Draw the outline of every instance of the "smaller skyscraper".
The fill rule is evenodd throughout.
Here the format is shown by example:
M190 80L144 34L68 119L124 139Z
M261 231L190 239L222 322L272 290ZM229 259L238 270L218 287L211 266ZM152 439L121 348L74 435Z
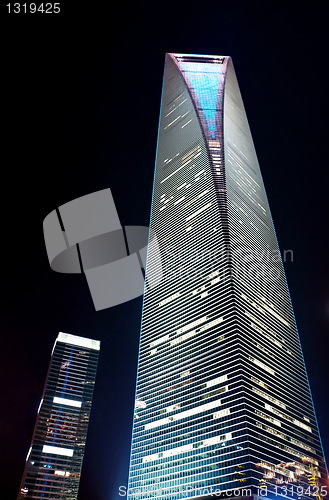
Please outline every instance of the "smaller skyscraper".
M39 499L46 500L51 499L76 500L78 491L90 413L100 346L99 341L60 332L56 340L52 353L50 365L43 394L39 408L31 446L28 453L22 481L17 499Z

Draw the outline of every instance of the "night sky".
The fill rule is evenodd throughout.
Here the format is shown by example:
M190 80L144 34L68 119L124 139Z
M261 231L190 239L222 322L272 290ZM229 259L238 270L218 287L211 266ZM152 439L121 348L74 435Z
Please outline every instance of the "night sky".
M50 269L44 245L42 223L45 216L61 204L97 190L111 188L122 225L148 225L151 196L164 58L166 52L230 55L233 59L258 156L281 249L293 249L295 261L285 266L325 452L329 457L329 434L327 423L329 386L328 337L329 326L328 145L328 81L327 20L323 2L303 3L274 1L157 2L118 3L70 2L64 0L61 15L8 15L4 0L1 5L1 195L1 287L0 318L1 340L0 367L1 395L0 432L0 500L15 500L36 417L54 341L60 331L102 340L100 359L78 500L118 500L118 486L126 484L129 456L142 298L99 312L95 311L84 275L57 274Z

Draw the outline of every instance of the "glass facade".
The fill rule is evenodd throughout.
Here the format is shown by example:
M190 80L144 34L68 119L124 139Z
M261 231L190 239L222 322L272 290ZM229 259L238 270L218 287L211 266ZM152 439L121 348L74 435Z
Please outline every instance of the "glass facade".
M221 496L252 496L265 493L269 497L284 496L303 499L325 496L327 474L309 387L285 275L261 175L231 58L227 57L168 54L166 59L150 226L157 233L163 264L161 284L145 290L137 382L136 404L127 498L150 498L165 500L209 497L221 491ZM152 267L152 255L149 251L147 267Z
M76 500L78 492L80 477L95 380L100 345L98 341L63 333L59 333L54 346L45 387L39 408L31 446L27 456L25 468L17 500L28 499L51 499Z

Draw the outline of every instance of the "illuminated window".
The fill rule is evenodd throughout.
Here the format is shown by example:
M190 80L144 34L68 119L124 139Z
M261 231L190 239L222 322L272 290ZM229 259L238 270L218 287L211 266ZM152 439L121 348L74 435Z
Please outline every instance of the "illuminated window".
M159 301L159 306L164 306L166 304L170 304L168 303L172 301L173 300L178 298L176 297L180 297L180 292L177 292L175 293L169 297L168 297L160 302Z
M210 202L195 212L191 215L186 218L186 222L190 220L198 215L208 208L212 205L212 202Z
M308 426L302 422L289 416L274 408L266 403L265 404L265 408L270 411L274 413L284 419L289 421L302 428L312 433L312 431L311 427Z
M70 472L59 470L55 470L54 473L56 475L63 476L67 477L71 475Z
M273 397L254 387L253 386L252 391L256 393L265 399L266 399L272 402L285 409L286 409L286 405L280 401Z
M169 340L169 334L166 335L160 338L155 341L153 341L150 345L150 347L154 347L168 340Z
M231 433L227 433L227 434L215 436L211 438L209 438L203 441L203 446L210 446L221 442L230 440L232 439L232 435Z
M207 382L206 385L207 388L212 387L221 383L227 381L228 378L226 374L225 375L218 377Z
M178 404L174 404L164 409L164 411L168 413L174 411L178 409L180 409L180 407L181 407L179 403Z
M151 422L145 425L145 430L146 430L158 427L174 421L180 420L187 417L192 416L197 414L217 407L221 405L221 400L217 400L212 402L211 402L191 409L166 418Z
M72 457L73 455L74 450L72 449L70 449L58 447L46 445L44 445L42 449L42 453L46 453L59 455Z
M251 357L249 357L249 360L266 371L272 374L273 376L275 373L275 371L259 360L255 358Z
M266 389L269 389L269 386L263 382L256 378L252 376L251 375L251 380L256 383L262 387Z
M294 444L306 450L312 452L310 453L316 454L316 450L308 445L300 441L295 439L296 438L290 438L290 441Z
M209 316L204 316L193 322L181 328L176 331L177 334L183 333L194 327L199 325L206 321L208 318L209 320Z
M53 399L54 404L55 403L80 408L82 405L83 404L79 401L72 400L63 398L55 397Z
M263 418L263 419L275 424L276 425L281 427L281 422L274 418L258 410L255 410L255 413L259 416Z
M228 409L224 409L217 412L213 414L213 418L215 419L220 418L226 416L230 414L230 408L226 408Z
M256 426L263 429L272 434L276 436L286 440L287 438L287 436L281 432L278 431L272 428L260 423L261 422L256 422Z

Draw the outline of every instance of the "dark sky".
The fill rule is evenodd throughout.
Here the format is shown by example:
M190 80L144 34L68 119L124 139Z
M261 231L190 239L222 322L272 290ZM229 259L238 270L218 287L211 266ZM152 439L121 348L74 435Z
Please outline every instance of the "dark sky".
M80 489L79 500L117 500L119 485L125 484L128 466L142 298L107 310L95 312L84 276L58 274L50 270L43 242L42 223L45 216L56 207L79 196L110 187L123 225L148 225L164 58L165 52L232 55L263 175L281 249L293 249L295 262L285 265L325 451L329 456L329 433L327 427L329 383L328 343L329 315L328 256L329 252L328 222L328 62L325 2L302 3L273 1L158 2L76 3L64 1L61 15L8 15L4 0L1 5L1 199L2 238L0 323L1 333L0 373L2 410L0 416L0 499L15 500L24 465L53 345L58 331L100 339L102 343L98 373Z

